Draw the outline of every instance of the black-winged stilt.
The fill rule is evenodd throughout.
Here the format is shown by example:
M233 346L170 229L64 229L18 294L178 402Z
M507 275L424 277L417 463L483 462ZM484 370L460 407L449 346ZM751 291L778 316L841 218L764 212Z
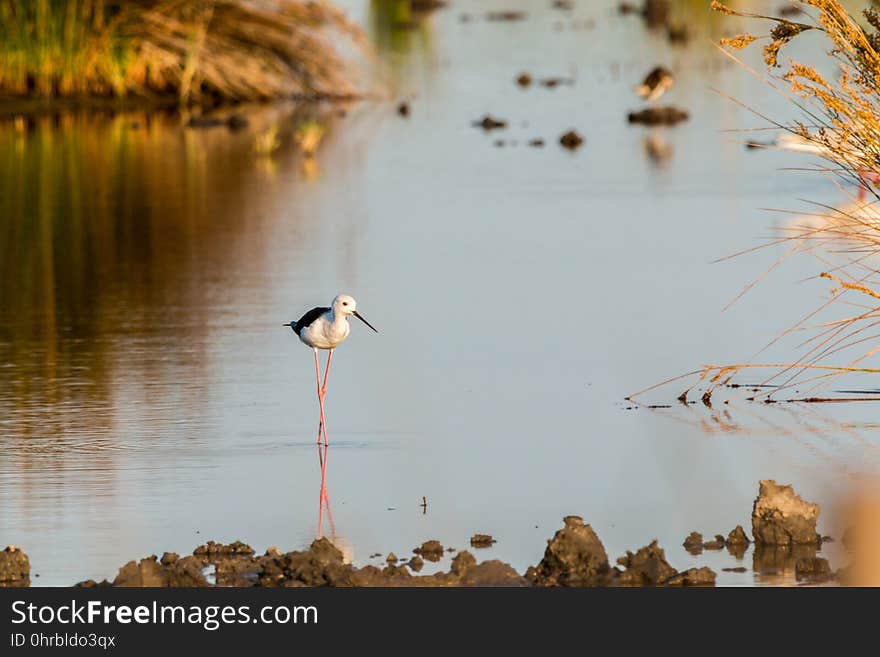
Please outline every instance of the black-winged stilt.
M324 406L324 400L333 350L347 338L350 332L348 317L353 314L375 332L379 332L357 312L357 304L354 298L345 294L339 294L333 300L331 307L317 307L308 311L296 322L292 321L282 326L290 327L298 336L301 341L313 349L315 358L316 381L320 412L320 416L317 442L320 443L323 434L324 445L328 444ZM321 380L318 353L318 349L329 350L323 381Z

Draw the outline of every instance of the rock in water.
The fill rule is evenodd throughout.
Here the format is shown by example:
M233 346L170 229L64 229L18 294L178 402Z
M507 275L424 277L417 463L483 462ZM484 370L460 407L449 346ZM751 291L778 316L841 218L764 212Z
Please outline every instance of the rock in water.
M754 503L752 517L752 529L755 542L760 545L784 545L815 544L822 541L816 530L816 524L820 511L819 505L806 502L796 494L791 485L779 485L773 480L760 480L759 494Z
M620 576L620 584L638 586L653 586L665 583L669 579L677 575L677 571L665 560L664 550L660 547L655 539L647 546L640 549L634 554L628 551L626 556L618 559L617 563L627 568Z
M549 541L543 558L537 566L528 568L526 577L538 586L596 586L606 584L612 575L605 548L592 528L577 516L565 516L564 521L565 525Z
M479 534L475 534L471 537L470 542L471 546L477 548L487 548L492 546L496 541L491 535Z
M735 529L730 531L726 540L726 545L731 546L748 545L750 541L741 525L737 525Z
M171 553L166 553L161 563L153 556L143 559L138 563L131 561L120 568L118 573L111 586L116 587L203 587L209 585L201 571L203 563L198 557L186 557L182 559L171 561Z
M683 545L688 552L693 555L698 555L702 552L703 546L703 537L701 533L694 531L692 531L684 541Z
M442 558L444 549L441 543L437 540L425 541L421 546L413 549L414 553L429 561L436 562Z
M725 544L725 538L721 535L715 535L714 540L710 541L704 542L702 547L707 550L720 550L724 548Z
M665 583L666 586L714 586L716 579L716 573L706 566L699 568L692 568L677 574L670 578Z

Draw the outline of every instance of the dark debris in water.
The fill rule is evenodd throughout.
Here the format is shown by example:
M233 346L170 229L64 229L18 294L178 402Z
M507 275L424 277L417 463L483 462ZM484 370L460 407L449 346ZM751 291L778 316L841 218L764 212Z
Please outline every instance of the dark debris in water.
M686 110L673 106L664 106L660 107L650 107L637 111L628 113L628 122L632 124L639 124L655 126L660 125L672 126L689 119L690 115Z
M487 21L494 22L507 22L520 21L525 19L527 15L526 12L517 10L497 10L488 12L485 16Z
M499 119L487 114L483 118L472 123L475 127L479 127L486 131L506 128L508 124L507 120Z
M560 137L559 142L562 146L570 150L575 150L582 146L585 140L581 135L574 130L569 130Z
M549 88L554 88L561 85L572 86L574 85L574 80L570 78L552 77L544 78L539 81L542 87Z

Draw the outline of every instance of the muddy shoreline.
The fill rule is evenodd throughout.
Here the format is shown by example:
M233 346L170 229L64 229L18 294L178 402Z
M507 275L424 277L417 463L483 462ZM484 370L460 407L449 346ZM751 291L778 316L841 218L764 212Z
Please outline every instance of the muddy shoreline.
M113 580L86 580L73 585L79 587L100 587L321 586L342 587L407 586L430 587L471 586L489 587L680 586L715 586L717 573L705 565L679 571L668 562L663 548L656 541L618 558L613 566L599 536L581 517L572 515L564 517L563 526L549 539L542 560L522 573L498 559L479 562L471 551L447 548L434 538L414 548L407 559L388 553L384 567L369 565L358 567L345 561L343 553L325 537L315 539L307 550L283 553L274 546L259 556L251 546L239 541L227 544L208 541L186 557L170 552L130 561L121 567ZM752 570L757 573L770 574L793 573L796 582L811 584L848 581L846 569L834 573L826 559L819 556L823 543L834 540L815 531L820 507L800 499L791 486L781 485L772 480L762 480L751 513L751 539L741 525L708 541L695 530L681 544L692 557L723 548L740 561L753 546ZM23 549L11 546L0 552L0 586L30 587L30 562ZM426 561L439 562L446 552L456 552L447 571L418 576ZM487 534L475 534L469 542L475 550L494 545L495 539ZM747 572L745 565L723 570L728 572Z

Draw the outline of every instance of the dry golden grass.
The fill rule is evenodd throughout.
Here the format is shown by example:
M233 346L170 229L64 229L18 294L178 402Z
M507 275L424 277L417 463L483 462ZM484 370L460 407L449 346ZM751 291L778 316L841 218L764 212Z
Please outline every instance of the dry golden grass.
M358 92L350 66L338 46L343 42L363 49L366 43L360 30L329 2L305 0L145 0L125 2L97 0L0 0L0 96L23 97L141 96L151 98L175 98L182 104L206 104L300 96L353 97Z
M790 226L771 245L789 244L790 248L770 269L795 254L808 254L819 262L816 280L829 280L836 284L825 301L771 341L769 346L788 336L806 333L810 336L801 343L799 357L791 362L755 362L727 365L712 364L658 385L693 377L705 386L704 401L717 389L744 371L769 373L759 383L768 387L754 396L769 401L773 395L812 401L831 400L812 396L819 387L845 374L879 374L880 368L867 366L880 349L880 195L875 185L880 178L880 15L873 7L864 11L864 26L836 0L799 0L803 7L802 22L738 11L714 0L710 7L724 14L770 21L773 28L763 37L746 34L722 40L719 46L740 62L731 52L764 41L763 54L770 73L769 84L776 78L788 87L786 92L803 116L788 123L772 121L775 126L791 133L799 141L812 146L829 164L820 172L837 177L841 183L855 183L866 189L868 201L856 200L840 208L817 205L817 212ZM780 65L780 54L791 40L808 31L822 33L831 43L827 55L833 59L839 74L832 80L822 75L814 64L793 61ZM857 394L850 398L880 400L878 394ZM840 307L856 308L840 317ZM826 70L827 62L817 67Z

